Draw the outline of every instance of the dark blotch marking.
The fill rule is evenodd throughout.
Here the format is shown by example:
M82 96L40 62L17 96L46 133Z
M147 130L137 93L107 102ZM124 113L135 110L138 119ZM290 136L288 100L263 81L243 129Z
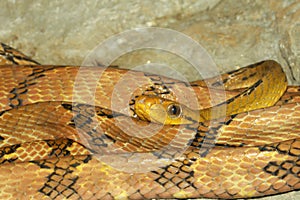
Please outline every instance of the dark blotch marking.
M245 91L245 94L249 95L263 82L261 79L259 80L254 84L250 87L249 88L249 89Z
M255 72L251 74L250 73L249 78L256 76L257 73Z
M231 75L239 71L241 69L237 69L235 70L233 70L226 73L230 75Z
M193 161L187 159L183 161L175 161L178 163L174 165L173 163L160 169L156 171L152 171L152 173L153 173L159 176L159 177L155 179L155 183L156 182L164 187L168 184L168 186L173 185L180 189L184 189L189 187L193 187L195 190L197 189L193 182L194 182L194 171L190 169L191 164L192 166ZM180 181L177 181L175 177L179 175L180 173Z
M21 54L22 54L21 52L3 43L0 43L4 51L3 54L1 51L0 55L1 55L11 62L16 65L20 65L19 64L17 61L17 60L21 60L22 62L22 60L27 61L34 63L38 65L40 65L41 64L33 60L26 56L22 56L16 55L12 52L17 52Z
M228 125L229 125L237 115L238 114L233 114L235 115L231 115L229 120L228 120L223 124Z
M87 163L92 159L92 155L87 155L85 159L81 160L85 163Z
M69 147L73 144L74 141L69 139L65 139L63 140L46 140L47 145L52 149L50 153L49 152L49 156L61 157L62 156L68 156L70 155L70 151L66 149Z
M27 76L24 81L19 82L17 87L13 88L10 92L11 95L12 93L12 97L8 99L10 101L9 105L12 109L13 108L19 107L23 105L23 100L21 96L22 94L26 94L28 92L29 86L35 85L38 82L34 82L38 79L45 76L44 72L49 71L50 71L56 68L62 67L64 66L52 67L48 67L34 66L33 64L32 69L32 73ZM17 101L16 102L16 103L13 102Z
M249 78L247 77L243 77L242 80L245 81Z
M67 110L73 111L72 110L72 105L71 104L63 103L62 106Z
M77 167L81 165L83 163L88 163L91 159L91 155L88 155L83 158L79 158L79 159L72 156L70 161L70 165L62 167L61 167L57 164L61 161L59 159L55 162L48 162L47 160L37 161L31 161L31 163L33 163L37 165L42 168L49 169L53 169L52 173L45 177L47 179L45 183L38 191L43 194L50 197L52 199L66 199L70 198L75 199L82 199L82 198L77 192L76 187L74 187L77 182L79 178L78 176L73 174Z
M0 117L1 116L7 111L1 111L0 113Z
M51 167L47 165L47 164L46 160L34 160L32 161L28 161L31 163L35 164L41 168L44 169L50 169Z
M281 179L283 179L289 175L293 175L295 178L299 179L299 177L298 170L294 170L300 167L298 163L299 163L299 158L297 161L291 160L287 160L282 162L278 162L272 161L267 164L263 169L265 172L274 176L277 176ZM284 167L286 166L291 166L288 168ZM281 174L281 176L279 176L277 175Z
M1 148L0 152L0 156L1 160L0 164L7 163L11 163L17 160L19 158L4 159L2 158L6 155L10 154L15 153L17 149L21 146L21 144L18 144L14 145L6 147Z

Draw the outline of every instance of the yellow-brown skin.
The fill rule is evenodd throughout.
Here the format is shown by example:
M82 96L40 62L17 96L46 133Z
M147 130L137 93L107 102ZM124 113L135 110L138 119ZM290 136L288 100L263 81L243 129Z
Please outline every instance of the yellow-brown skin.
M227 90L233 89L233 85L245 89L241 91L237 95L232 97L226 101L214 106L213 108L208 108L200 110L194 110L189 108L174 101L165 99L155 96L150 97L148 96L141 96L136 99L135 106L136 114L142 119L159 123L176 125L185 124L189 124L197 122L202 122L244 112L267 107L272 106L279 100L286 90L287 86L287 82L285 74L279 64L274 61L268 60L270 61L265 61L256 66L249 67L248 69L244 69L242 73L240 71L234 72L238 75L243 75L244 85L239 84L242 78L233 79L224 84L224 89ZM234 77L234 73L230 74Z
M78 99L82 102L72 102L72 89L78 68L74 66L59 67L47 66L6 66L10 64L38 64L18 52L3 45L0 48L1 62L7 65L0 68L1 86L0 145L0 199L131 199L208 197L213 198L240 198L264 196L300 189L300 166L299 155L300 141L299 137L300 131L300 94L298 87L289 87L276 104L270 107L226 116L224 118L183 125L165 125L152 135L145 138L130 135L123 129L116 123L124 124L129 129L131 118L125 113L115 113L110 110L111 104L110 97L114 85L127 71L119 69L109 69L103 73L104 81L98 84L96 92L101 98L95 101L96 107L84 104L85 98ZM117 155L128 152L150 153L161 149L175 140L170 149L186 148L176 159L154 170L140 173L121 171L109 165L112 163L100 160L94 152L103 155L108 152L120 168L128 168L126 160L119 159ZM155 95L156 103L176 101L176 97L171 94L167 94L159 86L151 91L144 85L141 89L135 90L131 104L132 108L140 100L152 102L151 98ZM210 107L209 98L197 94L201 91L209 92L202 81L193 82L193 87L187 87L178 81L160 77L165 83L169 81L175 88L195 91L200 102L199 108L195 107L192 110ZM225 84L227 100L236 96L256 82L251 76L247 84L239 78L241 88L235 88L230 79ZM130 72L130 77L138 81L142 79L151 85L160 76L146 75L141 72ZM230 77L241 77L250 75L242 69L234 76L230 73L222 75L223 80ZM91 67L86 72L88 80L98 78ZM138 118L133 118L134 123L143 126L151 124ZM16 54L23 56L16 56L12 62L6 57ZM101 140L93 140L104 135L108 138ZM265 88L261 88L257 94L264 93ZM214 77L206 82L214 84ZM21 85L25 78L29 84ZM268 65L269 61L255 66ZM181 108L183 112L190 106L185 106ZM137 167L134 163L130 163L131 168ZM270 96L271 99L277 99L281 97ZM180 138L187 138L190 144ZM136 111L129 114L135 117ZM143 132L139 127L136 132ZM269 95L275 95L275 90ZM175 135L180 135L179 140Z

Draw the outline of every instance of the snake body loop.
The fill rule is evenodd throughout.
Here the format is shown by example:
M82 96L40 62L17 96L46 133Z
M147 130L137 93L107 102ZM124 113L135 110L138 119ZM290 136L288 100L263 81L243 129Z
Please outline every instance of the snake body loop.
M223 117L266 107L273 106L281 97L286 90L287 86L287 79L281 67L277 62L269 60L249 66L246 70L243 68L234 72L231 72L231 75L236 74L243 74L243 78L236 78L229 81L231 83L221 83L225 85L224 89L232 89L233 86L243 88L245 89L226 101L214 106L213 108L208 108L200 110L193 110L183 105L180 105L173 101L163 100L159 97L153 97L141 96L136 100L135 109L140 118L150 121L153 121L165 124L180 124L202 122ZM243 85L239 85L241 79L244 80ZM169 109L176 109L176 114L175 112Z
M1 43L0 48L0 180L0 199L142 199L165 198L245 198L272 195L300 189L300 125L300 89L296 86L287 86L286 78L279 64L274 61L265 61L221 75L222 83L216 78L192 82L189 86L180 81L156 75L116 68L103 68L87 67L83 69L81 78L76 80L80 68L76 66L43 66L16 50ZM115 96L117 103L130 105L130 113L112 106L111 98L116 84L126 77L137 82L141 86L134 91L129 102L121 97L126 94L121 92ZM168 88L178 91L195 92L199 106L191 106L187 98L180 103ZM218 95L225 92L227 101L213 106L208 92L214 92ZM90 81L97 81L95 105L88 104ZM78 101L74 102L73 89L77 82ZM121 91L132 91L129 84L121 84ZM157 168L146 170L147 163L158 164ZM142 157L148 155L147 159L134 160L133 153ZM180 155L175 154L183 147L184 151ZM165 152L166 146L170 146L171 151ZM129 130L133 131L136 135L129 135ZM99 81L98 71L103 75ZM160 128L155 130L149 124ZM220 91L222 84L226 90ZM206 147L210 149L202 154Z

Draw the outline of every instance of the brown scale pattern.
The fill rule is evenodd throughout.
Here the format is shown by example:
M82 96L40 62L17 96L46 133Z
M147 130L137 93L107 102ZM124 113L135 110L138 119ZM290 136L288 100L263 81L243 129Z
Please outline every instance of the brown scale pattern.
M210 95L194 95L200 93L206 94L210 92L206 87L197 87L188 89L181 97L174 97L173 93L180 91L187 86L179 81L170 82L170 79L164 78L155 79L154 75L150 76L146 76L141 72L135 72L113 68L109 68L105 70L101 67L87 67L81 68L78 66L14 66L5 65L0 68L0 80L2 84L1 95L7 98L1 98L0 105L2 110L6 110L12 107L29 104L37 102L54 101L72 101L74 97L78 103L91 103L91 99L95 100L94 104L106 108L111 108L111 97L117 103L127 106L132 96L138 96L142 94L149 95L158 95L165 98L176 99L180 99L183 103L190 104L186 97L189 95L199 96L199 102L206 102L201 105L190 105L201 108L211 106L209 102ZM130 84L124 84L132 81L135 80L134 87L143 86L134 91L132 90ZM220 91L214 90L215 95L217 96ZM113 91L112 89L117 83L117 87ZM129 101L123 102L125 98ZM75 88L74 88L74 81L76 81ZM166 85L164 89L161 85ZM172 86L172 89L167 88ZM75 98L73 92L76 94Z
M0 65L34 65L39 64L39 63L33 60L19 51L5 44L0 42Z
M155 95L173 100L180 100L193 108L205 108L215 104L208 95L198 95L202 92L208 94L213 91L218 97L223 95L220 85L224 82L226 96L225 100L235 96L249 86L243 83L252 84L260 74L255 71L255 66L228 73L221 76L222 82L217 78L191 83L191 88L182 82L154 75L117 69L89 68L80 69L73 66L33 66L37 63L21 53L1 43L0 48L1 64L29 64L29 66L0 66L0 79L1 83L0 98L1 111L0 118L0 199L140 199L163 198L194 198L198 197L219 198L243 198L269 195L300 189L300 142L299 137L300 107L298 87L290 86L275 106L229 116L222 120L218 119L191 125L173 126L162 126L144 122L126 115L125 111L120 112L118 107L111 110L111 94L120 105L128 97L125 104L134 104L134 97L142 94ZM196 91L197 101L204 102L200 105L188 104L188 98L174 96L177 90ZM99 79L99 72L103 72L101 81L97 82L95 107L83 103L90 103L89 95L93 94L89 89L95 87L90 83ZM74 78L77 78L78 89L74 92L87 98L77 98L78 103L72 103ZM135 83L145 84L134 91L130 91ZM115 84L119 84L116 92L111 89ZM143 170L138 173L125 170ZM240 79L240 84L239 88L234 88ZM149 164L153 164L152 168L147 168ZM77 76L79 71L82 76Z
M229 125L225 125L220 129L218 133L220 136L218 139L217 143L225 145L238 145L249 146L262 145L281 141L291 139L298 138L300 133L300 127L299 123L300 119L300 103L291 103L278 106L274 106L270 108L261 109L237 115L231 122Z

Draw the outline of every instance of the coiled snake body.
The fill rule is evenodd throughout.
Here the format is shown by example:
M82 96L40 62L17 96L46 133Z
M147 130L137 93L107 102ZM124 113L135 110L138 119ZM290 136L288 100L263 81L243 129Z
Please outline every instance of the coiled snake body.
M195 81L189 86L183 82L151 74L114 68L63 66L43 66L14 49L1 43L0 52L0 77L1 81L0 96L0 199L139 199L162 198L195 198L199 197L218 198L244 198L270 195L300 189L300 103L300 88L293 86L287 86L286 78L279 64L274 61L265 61L222 75L222 81L212 78L206 81ZM189 91L195 93L198 105L189 105L189 99L184 99L179 103L169 88L175 91ZM208 93L213 91L217 96L223 93L218 85L225 85L225 101L214 104L214 112L211 108L213 100ZM113 101L130 106L129 116L127 111L114 108ZM144 132L133 125L147 127L151 123L146 120L153 120L160 129L145 128ZM97 82L93 91L88 90L91 82ZM114 93L115 86L124 79L118 91ZM140 86L132 91L132 84L129 80ZM135 158L142 159L144 154L148 156L142 161L134 162ZM95 100L89 105L91 95L95 95ZM145 169L150 162L155 168ZM128 90L133 92L126 101ZM169 145L168 153L163 149ZM99 72L102 78L99 82Z

